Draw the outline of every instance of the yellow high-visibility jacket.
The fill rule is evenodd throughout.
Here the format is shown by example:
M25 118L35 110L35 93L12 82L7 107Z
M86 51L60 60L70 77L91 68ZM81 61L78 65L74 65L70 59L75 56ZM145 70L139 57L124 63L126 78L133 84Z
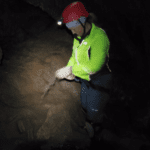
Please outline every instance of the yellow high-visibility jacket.
M92 26L90 34L86 36L80 44L78 40L74 38L73 44L73 48L72 55L69 60L67 66L72 66L72 72L75 76L79 77L88 81L90 81L90 72L95 73L101 69L105 62L107 54L108 56L109 54L109 47L110 43L108 38L107 35L104 30L98 27L93 23L92 22ZM79 39L82 39L80 38L82 37L78 36Z

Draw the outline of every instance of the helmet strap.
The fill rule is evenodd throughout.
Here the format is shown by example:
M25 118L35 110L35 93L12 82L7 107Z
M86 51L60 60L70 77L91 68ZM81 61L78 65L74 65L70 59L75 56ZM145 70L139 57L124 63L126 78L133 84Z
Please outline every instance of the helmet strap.
M84 28L84 32L82 36L83 37L85 33L85 25L84 27L82 23L79 18L78 20L83 27Z
M76 38L79 42L80 43L81 43L84 37L85 33L85 25L84 27L82 23L78 18L78 20L83 27L84 28L84 32L80 40L79 38L78 40L77 35L78 34L74 34L74 38Z

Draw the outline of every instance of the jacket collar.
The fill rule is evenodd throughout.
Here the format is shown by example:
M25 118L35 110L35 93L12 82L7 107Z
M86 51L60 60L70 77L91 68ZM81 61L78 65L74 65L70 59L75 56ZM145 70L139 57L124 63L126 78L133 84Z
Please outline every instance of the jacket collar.
M81 40L81 41L85 39L88 35L91 35L91 37L94 29L95 29L95 25L96 24L92 23L92 27L82 38L82 40L81 38L81 36L76 37L79 39L81 39ZM81 43L81 42L80 41L80 43Z

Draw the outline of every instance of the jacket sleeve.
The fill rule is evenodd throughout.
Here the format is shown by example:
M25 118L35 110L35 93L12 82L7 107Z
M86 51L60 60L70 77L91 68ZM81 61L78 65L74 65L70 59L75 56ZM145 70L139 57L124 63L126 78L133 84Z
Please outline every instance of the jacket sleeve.
M84 60L84 62L79 64L80 65L75 64L73 68L73 73L76 75L83 74L81 75L85 74L84 75L90 74L90 72L96 72L100 70L104 64L106 59L106 55L108 54L109 46L109 40L106 34L102 34L102 36L95 38L97 39L93 42L95 43L91 43L91 55L89 60L85 62Z

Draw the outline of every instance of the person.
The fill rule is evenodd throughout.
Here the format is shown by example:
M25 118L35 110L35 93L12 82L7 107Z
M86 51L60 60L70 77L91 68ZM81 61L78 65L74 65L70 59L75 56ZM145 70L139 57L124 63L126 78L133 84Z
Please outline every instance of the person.
M96 26L95 23L88 21L90 16L84 6L81 2L77 1L70 4L65 8L62 14L63 22L66 26L72 33L74 37L72 55L66 66L56 71L55 74L56 78L61 79L65 78L69 80L73 80L81 83L81 97L80 95L81 100L82 108L86 114L87 121L86 124L86 128L88 126L92 127L91 124L100 123L102 119L104 107L110 98L110 91L112 78L111 71L108 65L109 51L110 42L106 33L103 29Z

